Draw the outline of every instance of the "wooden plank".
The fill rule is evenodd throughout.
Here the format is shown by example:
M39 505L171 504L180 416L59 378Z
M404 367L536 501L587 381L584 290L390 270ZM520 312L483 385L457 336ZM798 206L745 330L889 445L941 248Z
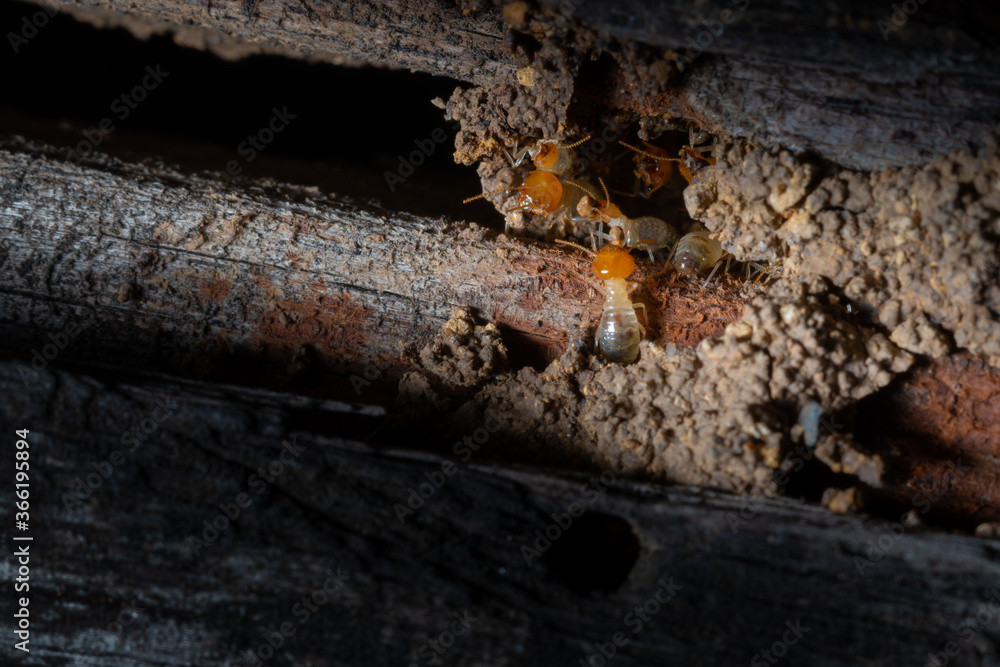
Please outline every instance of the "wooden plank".
M15 362L0 366L0 422L6 443L13 443L13 429L29 428L31 476L31 576L31 654L17 654L18 664L51 666L100 660L101 665L256 664L247 657L286 622L293 630L266 665L426 664L434 640L466 609L476 620L440 658L453 665L581 664L622 633L614 664L743 664L779 654L785 636L788 665L920 665L952 641L960 648L951 665L996 664L999 636L994 615L964 632L957 625L986 609L998 576L997 542L908 528L784 500L749 500L697 489L640 484L604 471L600 477L495 465L475 457L450 469L438 456L376 449L324 434L324 426L359 418L359 408L228 386L137 376L79 374L50 367L25 386ZM437 474L444 480L412 515L396 515L411 493ZM323 586L339 569L342 579L308 616L294 605ZM567 514L573 502L587 510L563 533L552 516ZM278 468L284 440L298 452ZM553 542L538 541L539 558L524 550L549 531ZM232 507L242 493L250 500L237 517ZM13 660L14 648L6 641L0 653ZM258 471L274 463L267 483ZM142 610L121 616L123 603ZM677 588L670 597L661 581Z
M423 346L457 307L466 307L501 328L516 364L547 363L562 353L570 337L586 336L588 322L595 326L602 296L590 286L589 259L574 249L511 238L475 225L364 208L346 199L295 186L239 190L212 179L182 174L163 166L131 165L108 159L79 166L57 160L51 150L35 148L25 152L4 152L0 158L0 229L6 248L0 263L0 323L12 347L30 359L46 340L75 322L82 330L73 340L72 355L96 364L135 365L205 378L222 377L271 386L295 385L319 394L349 392L344 375L379 365L390 382L411 366L399 355L403 344ZM638 275L647 299L658 300L655 341L693 345L707 335L716 335L742 312L738 287L729 285L710 299L694 299L695 287L667 280L655 266Z
M992 38L1000 24L991 4L978 1L962 8L915 2L884 5L848 0L794 7L780 0L717 0L681 4L642 0L615 3L544 1L537 8L525 3L525 22L514 26L552 46L550 52L567 54L562 60L545 59L545 67L563 68L559 76L587 99L587 108L604 115L611 110L691 122L712 132L815 153L845 167L868 170L926 162L934 156L977 145L996 132L1000 109L1000 55ZM341 2L300 4L276 0L248 2L225 0L204 4L138 0L125 7L110 0L43 0L44 5L101 25L121 25L140 35L169 32L182 44L211 49L230 58L263 52L341 63L364 63L402 67L472 82L501 97L528 93L515 85L517 68L531 63L531 48L517 61L505 41L508 28L498 7L478 7L465 12L453 4L432 0L399 0L370 3ZM539 96L539 110L562 119L571 99L551 90ZM533 122L510 117L520 137L532 136ZM574 109L580 120L591 122L585 109ZM585 65L595 59L614 64L610 67ZM629 79L628 86L607 83Z

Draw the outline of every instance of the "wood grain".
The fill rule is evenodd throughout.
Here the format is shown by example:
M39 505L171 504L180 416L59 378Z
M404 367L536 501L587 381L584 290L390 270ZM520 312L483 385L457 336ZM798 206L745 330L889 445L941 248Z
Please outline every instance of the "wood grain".
M583 63L605 52L618 62L611 73L584 67L572 72L575 90L589 90L586 103L647 116L681 117L720 135L747 137L761 143L814 152L844 167L868 170L926 162L938 155L981 144L1000 124L1000 54L993 38L1000 24L991 4L979 1L955 7L939 3L913 3L917 11L894 16L896 5L846 0L793 6L779 0L712 0L679 4L645 0L612 3L543 1L535 18L541 26L561 26L558 48L570 52L578 49ZM373 3L215 0L209 4L138 0L125 7L111 0L38 0L42 4L100 25L124 26L141 36L170 32L180 44L209 49L229 58L264 52L344 64L374 64L451 77L485 87L513 85L517 68L528 64L515 59L505 42L508 27L499 8L490 6L467 12L444 0L389 0ZM627 80L626 72L653 71L657 59L684 70L659 87ZM599 37L574 43L572 36L582 31Z
M955 626L984 609L999 574L997 542L900 527L887 522L838 515L790 500L747 500L701 490L634 483L605 470L604 479L460 460L415 514L398 519L397 506L446 464L436 456L370 448L343 437L343 425L376 415L370 408L303 399L289 394L145 376L82 374L51 366L23 383L18 362L0 362L0 420L7 434L16 427L31 429L32 523L31 654L18 654L18 664L56 666L96 659L107 665L254 665L246 656L288 621L294 630L266 665L354 665L425 664L419 651L467 608L477 620L442 659L452 665L575 665L622 632L628 643L618 649L614 664L745 664L787 635L787 622L806 630L788 650L788 665L918 665L953 640L962 648L949 665L996 664L997 629L994 620L965 642ZM318 590L339 567L346 577L305 620L293 612L296 602ZM564 535L551 525L577 501L587 510ZM548 529L555 541L528 564L523 548ZM667 603L651 603L662 581L681 587ZM301 450L291 463L267 469L280 459L284 441ZM231 508L244 493L251 501L228 522L219 504ZM124 460L105 476L99 471L117 449ZM115 628L124 603L142 609ZM633 608L646 604L649 611L638 631ZM131 452L124 435L145 434ZM203 522L220 525L214 538ZM0 654L13 659L9 641Z
M427 343L457 307L470 307L480 317L499 326L517 364L546 363L561 354L570 337L588 336L588 324L595 325L603 297L591 286L589 259L571 248L511 238L476 225L391 212L311 189L283 184L241 189L153 164L129 164L110 159L79 166L60 160L51 149L37 147L0 154L0 233L4 239L0 268L0 326L11 348L28 357L72 322L81 328L66 355L119 367L133 365L200 378L220 377L267 386L300 386L320 395L338 395L349 386L345 376L378 366L390 382L410 366L400 357L401 345ZM730 284L705 298L693 298L698 288L666 279L652 266L640 277L647 302L663 304L653 315L659 342L692 345L739 317L743 305L738 285Z

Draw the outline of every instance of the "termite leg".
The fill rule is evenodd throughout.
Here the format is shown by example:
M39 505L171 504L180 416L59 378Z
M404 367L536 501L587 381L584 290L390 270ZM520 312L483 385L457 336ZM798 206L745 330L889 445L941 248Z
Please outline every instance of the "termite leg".
M643 320L645 320L648 326L648 315L645 304L639 303L635 303L633 306L637 313L641 307L643 315ZM637 323L641 330L642 337L645 337L646 331L645 327L641 323Z
M699 297L718 270L721 265L721 260L716 263L708 277L702 287L698 294Z
M527 147L518 154L518 143L516 140L514 150L515 159L506 149L504 152L510 162L512 167L517 167L523 162L524 158L528 153L530 147Z
M596 288L600 293L607 297L608 293L603 283L604 282L592 277L591 282L592 287Z

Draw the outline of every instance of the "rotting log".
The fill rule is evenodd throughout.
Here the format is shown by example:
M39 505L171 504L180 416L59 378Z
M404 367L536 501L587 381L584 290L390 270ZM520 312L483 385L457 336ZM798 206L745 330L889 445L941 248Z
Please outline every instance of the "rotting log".
M142 367L201 378L225 378L260 386L283 386L331 396L351 391L346 375L367 372L374 363L391 382L410 367L400 356L402 344L424 345L458 307L467 307L502 330L515 364L545 364L561 354L569 340L594 324L603 297L591 286L590 260L574 249L510 238L475 225L421 218L365 206L309 188L287 185L241 190L208 178L182 174L163 166L130 164L103 158L80 167L59 158L54 150L38 145L7 146L0 156L0 315L0 327L11 351L28 360L50 334L58 334L72 324L80 328L64 355L93 363ZM717 335L742 313L742 296L735 279L699 297L697 288L651 268L636 276L643 288L634 296L649 303L657 342L693 345L709 335Z
M398 0L386 2L289 2L285 0L213 0L205 5L153 0L135 3L126 8L114 1L56 2L38 3L102 27L124 27L143 39L154 34L172 34L177 43L193 48L206 49L229 59L264 53L344 65L376 65L405 68L477 83L487 83L495 77L514 77L514 61L503 51L504 27L496 12L465 13L454 3L436 0Z
M961 8L928 3L898 17L894 6L850 0L793 7L779 0L715 0L681 5L650 0L631 0L625 3L569 3L547 0L526 14L542 23L598 34L597 50L584 56L600 56L601 49L622 59L616 73L648 67L658 59L684 69L662 88L642 88L639 97L627 81L604 87L586 102L647 116L664 115L688 119L716 133L817 153L840 165L867 170L925 162L933 156L983 142L1000 120L1000 56L993 38L1000 26L989 2L963 3ZM208 4L138 0L125 7L109 0L39 0L41 4L103 26L122 25L140 36L172 32L179 43L234 57L263 52L317 60L387 65L452 77L482 86L512 85L520 65L505 42L509 30L500 7L480 7L466 13L456 4L435 0L365 3L293 3L277 0L250 2L218 0ZM583 69L573 74L576 88L594 90ZM568 40L558 46L571 51L577 46Z
M606 472L604 482L583 476L501 466L474 459L450 469L437 456L376 449L325 434L339 423L366 419L372 408L316 401L281 393L144 375L86 374L62 370L58 360L24 386L17 363L0 362L0 423L9 441L15 428L30 429L32 496L31 527L31 654L19 654L5 641L0 654L23 665L68 665L97 660L110 667L175 664L250 665L255 651L273 665L384 665L426 661L428 645L466 611L476 619L441 658L452 665L574 665L596 653L620 632L627 642L616 649L615 664L743 665L786 637L789 664L833 666L921 664L954 640L961 648L952 665L998 664L996 621L979 623L972 642L956 626L980 613L996 594L998 542L913 529L785 500L744 500L703 490L640 484ZM412 515L398 515L413 490L436 472L446 480ZM577 501L587 510L568 530L548 528ZM285 622L293 631L272 654L261 647ZM526 552L547 531L552 543L538 542L539 557ZM313 612L294 605L313 595ZM331 593L314 597L325 584Z
M945 3L874 3L863 0L838 0L821 3L789 3L778 0L714 0L676 4L645 0L581 3L574 16L583 24L621 40L678 50L683 62L703 52L717 57L691 64L677 93L631 102L650 114L665 111L695 118L705 126L762 143L815 152L842 166L867 170L926 162L933 156L976 145L995 131L1000 121L1000 55L995 38L1000 19L993 4L977 1L956 6ZM559 0L544 0L547 6L557 5Z

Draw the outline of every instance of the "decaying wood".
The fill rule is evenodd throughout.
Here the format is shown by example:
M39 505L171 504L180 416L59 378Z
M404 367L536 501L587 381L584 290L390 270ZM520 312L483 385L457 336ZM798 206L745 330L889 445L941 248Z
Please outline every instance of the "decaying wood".
M590 286L589 259L573 249L510 238L474 225L427 219L365 207L313 189L288 186L242 190L161 167L106 161L78 167L36 146L0 155L0 226L4 240L0 262L4 276L0 292L4 337L27 357L72 322L81 327L66 355L119 366L135 365L205 378L226 377L263 385L327 383L326 391L351 391L346 373L374 373L373 363L392 381L410 366L400 358L401 344L424 345L457 307L465 306L501 328L516 363L548 362L563 352L569 337L585 336L587 322L595 324L603 296ZM661 302L650 319L660 343L694 344L708 335L717 335L740 314L742 297L735 286L719 287L697 298L698 287L665 279L656 267L645 272L646 303Z
M212 51L229 59L260 53L267 53L337 64L368 64L406 68L483 84L498 76L513 77L515 68L512 59L502 50L504 27L496 12L466 14L454 3L435 0L395 0L388 2L290 2L286 0L218 0L196 5L154 0L125 5L112 1L65 2L57 0L38 3L102 26L121 26L141 37L163 33L172 34L179 44Z
M20 362L0 362L0 418L8 440L14 428L30 428L31 512L31 654L18 653L5 641L0 653L22 665L82 664L95 658L109 667L176 664L241 665L285 622L294 629L266 665L353 665L426 664L427 646L467 610L476 620L440 658L450 665L576 665L623 633L614 664L746 665L763 651L788 639L786 665L919 665L953 641L960 648L951 665L997 664L996 614L981 622L998 578L997 542L906 528L896 523L841 516L788 500L743 500L709 491L638 484L606 473L602 494L583 496L581 488L595 478L497 466L474 458L443 475L441 458L398 451L379 451L323 433L364 418L361 408L264 391L136 376L82 374L60 370L58 361L23 381ZM413 490L437 473L446 479L412 516L396 514ZM593 514L576 520L570 534L548 527L577 501ZM325 585L332 590L305 619L294 605ZM665 604L650 603L663 583L681 586ZM284 440L302 451L278 469ZM527 564L524 547L537 542L541 555ZM235 515L233 506L242 493L252 500ZM637 627L634 607L646 604L645 620ZM587 590L593 582L607 582L604 593ZM640 548L630 552L629 527ZM972 632L957 627L971 616ZM537 538L548 531L551 547Z
M942 3L875 3L859 0L792 4L778 0L714 0L677 4L644 0L581 3L575 14L583 24L621 39L680 51L682 61L702 52L719 57L693 65L678 95L637 102L694 117L731 135L750 137L764 144L813 151L841 165L869 170L928 161L932 156L980 144L983 138L995 132L1000 120L1000 57L995 38L1000 22L993 5L979 1L957 7Z
M979 1L958 9L931 3L911 3L917 10L908 13L894 5L848 0L794 7L778 0L715 0L681 5L650 0L613 3L547 1L540 4L558 19L641 48L629 55L616 54L624 68L639 72L657 58L681 64L685 72L664 90L652 89L635 99L632 84L612 85L599 92L595 102L647 114L685 117L715 132L817 153L843 166L868 170L926 162L930 157L979 143L996 128L1000 115L1000 56L992 40L998 27L991 5ZM507 27L497 6L465 13L455 4L438 0L408 0L404 2L301 4L277 0L261 2L216 1L207 5L143 0L123 5L107 0L43 0L46 5L102 25L124 25L140 35L171 31L179 42L235 57L263 51L336 62L360 62L403 67L485 85L513 85L516 65L503 40ZM594 84L582 72L575 86L592 90Z

